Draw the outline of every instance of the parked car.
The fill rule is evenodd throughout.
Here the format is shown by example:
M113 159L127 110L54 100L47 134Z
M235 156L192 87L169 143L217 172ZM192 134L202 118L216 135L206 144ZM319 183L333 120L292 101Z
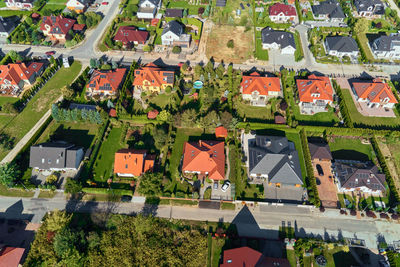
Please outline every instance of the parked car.
M131 196L127 195L122 195L121 197L121 201L124 202L131 202L132 198Z
M216 190L218 189L218 182L214 182L213 188Z
M48 56L56 55L54 54L57 52L54 51L48 51L44 53Z
M228 189L230 185L230 182L229 181L225 181L221 188L222 192L226 192Z
M102 2L102 5L108 5L108 2Z
M318 175L321 176L325 175L324 174L323 170L320 164L318 164L317 163L316 168L318 172Z

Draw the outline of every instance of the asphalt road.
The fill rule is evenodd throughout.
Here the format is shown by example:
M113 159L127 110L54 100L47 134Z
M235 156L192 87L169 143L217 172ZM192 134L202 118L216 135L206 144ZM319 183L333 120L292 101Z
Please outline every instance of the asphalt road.
M53 199L22 199L7 197L0 198L0 217L11 219L24 219L31 218L32 223L39 223L46 213L55 209L61 210L65 209L71 212L78 212L91 213L97 217L99 212L107 214L114 213L133 215L139 213L148 214L164 218L170 218L192 220L233 222L237 225L239 234L243 236L263 238L278 238L278 230L281 225L294 227L298 236L317 236L327 239L338 239L338 237L357 238L365 240L366 244L369 248L376 248L377 235L382 234L388 244L400 238L400 225L396 223L378 220L366 219L357 219L351 216L339 215L338 209L321 213L308 207L264 205L250 210L246 207L236 210L225 210L203 209L191 207L171 206L149 206L141 204L129 203L101 202L89 202L67 201L60 196Z

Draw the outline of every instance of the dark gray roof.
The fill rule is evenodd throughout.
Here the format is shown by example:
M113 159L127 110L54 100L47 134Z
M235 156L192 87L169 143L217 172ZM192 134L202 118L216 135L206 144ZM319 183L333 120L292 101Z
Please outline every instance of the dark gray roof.
M162 35L170 31L179 36L184 33L184 26L180 23L174 20L173 20L166 24L166 25L163 30Z
M340 52L349 52L358 51L358 46L356 42L352 37L346 36L334 36L332 37L326 37L326 41L328 44L330 50L332 50Z
M49 142L33 146L31 146L30 151L30 161L29 166L33 168L45 169L50 169L55 168L59 169L68 168L76 168L77 152L83 148L76 147L72 144L64 142Z
M317 5L313 5L312 8L314 14L318 16L319 15L327 15L331 18L345 18L345 15L340 5L340 3L334 0L328 0L324 1L319 3L321 4Z
M268 182L293 185L298 184L303 184L299 159L298 154L294 147L293 143L289 143L286 137L266 136L256 136L255 144L249 142L249 172L252 174L268 175Z
M96 110L96 105L82 104L76 103L72 103L69 105L69 109L73 109L84 110L82 109L89 110Z
M336 174L339 179L341 187L344 188L351 188L366 187L373 190L381 190L383 193L385 190L385 175L378 172L378 169L376 165L371 166L364 163L348 164L339 162L335 162L335 168Z
M226 5L226 0L217 0L216 5L218 7L225 7Z
M326 143L312 143L308 142L310 153L312 159L318 159L331 160L333 159L331 153L329 145Z
M166 9L165 14L166 17L177 17L182 18L183 16L183 9Z
M262 30L262 43L270 44L275 43L279 44L281 47L281 49L286 47L291 46L294 48L296 48L294 37L292 33L283 31L276 31L269 27L267 27Z
M374 14L379 15L383 15L384 13L384 8L383 3L379 0L355 0L354 3L355 6L357 10L357 12L368 11L373 11Z
M373 45L373 50L380 51L389 51L393 50L395 46L400 46L400 35L398 34L393 34L389 36L384 35L374 40Z
M0 32L4 32L11 33L14 28L18 25L19 19L17 16L5 17L1 17L0 15Z

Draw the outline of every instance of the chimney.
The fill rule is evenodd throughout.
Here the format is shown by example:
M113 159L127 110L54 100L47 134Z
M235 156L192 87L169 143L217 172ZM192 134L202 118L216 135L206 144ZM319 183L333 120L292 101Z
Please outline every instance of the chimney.
M202 140L199 140L199 146L202 146Z

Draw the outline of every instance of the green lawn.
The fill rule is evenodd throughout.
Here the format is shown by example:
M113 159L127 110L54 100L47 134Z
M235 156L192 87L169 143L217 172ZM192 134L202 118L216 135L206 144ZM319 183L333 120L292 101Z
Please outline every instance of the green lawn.
M221 205L221 209L226 210L235 210L235 206L236 208L235 204L226 202L222 202Z
M327 248L322 251L322 253L325 257L327 261L327 263L326 267L346 267L355 266L358 264L356 260L353 257L350 252L347 252L343 251L343 247L336 247L332 249L327 249ZM314 260L314 266L317 266L316 262ZM304 265L307 266L309 265Z
M290 250L286 250L286 258L289 260L290 266L295 267L297 266L295 251L292 249Z
M120 139L122 132L122 128L112 128L106 140L102 144L99 151L97 158L94 165L93 174L94 180L104 182L113 175L113 170L114 156L116 152L120 149L124 147L124 146L120 144Z
M50 124L38 139L37 143L40 143L52 140L56 141L61 140L66 141L85 148L86 149L90 147L94 141L94 138L98 130L99 125L95 124L81 123L68 122L62 123L58 123L53 120Z
M219 259L220 259L223 247L225 244L225 239L221 238L217 238L219 239L212 239L211 246L212 244L211 253L211 266L214 267L218 267L219 265Z
M375 61L375 59L369 47L368 42L369 42L367 37L365 33L359 33L358 32L357 37L359 41L359 45L361 45L360 50L364 51L366 58L368 61L373 62Z
M8 124L15 116L16 115L0 115L0 128L2 128Z
M46 5L42 8L45 9L51 10L53 11L60 10L64 10L66 6L66 0L51 0L46 3Z
M80 62L76 61L68 68L62 67L39 91L27 105L22 112L15 117L7 126L3 131L7 134L16 139L15 141L18 142L38 121L51 107L51 106L62 94L60 89L66 85L70 85L78 75L82 66ZM0 158L4 158L8 151L1 147L0 152Z
M305 183L306 171L304 155L302 147L301 142L300 136L298 132L288 132L287 130L286 134L286 138L287 137L289 141L293 142L298 153L301 169L303 180L304 184Z
M235 108L239 116L243 118L245 117L248 119L255 119L270 120L274 120L274 116L271 109L271 105L269 104L265 107L261 107L253 106L244 103L242 99L238 99L235 103Z
M267 61L269 60L268 51L263 49L262 48L261 31L256 31L255 35L256 37L256 50L255 57L260 60L264 60Z
M4 196L15 197L33 197L34 193L34 191L28 191L21 189L9 189L3 185L1 183L0 185L0 195Z
M149 103L152 103L161 108L163 108L168 105L171 95L169 94L163 93L165 94L159 94L155 96L153 95L149 97Z
M189 1L169 1L168 4L167 8L179 8L188 9L188 14L191 15L197 15L198 13L198 9L201 7L206 7L206 5L192 5L187 2Z
M362 142L358 139L335 138L334 142L330 142L329 145L334 159L354 160L358 160L362 161L371 160L375 157L372 146L370 145L360 143Z
M400 124L400 118L398 113L396 109L393 109L396 115L396 117L394 118L390 117L367 117L360 114L357 109L354 102L350 92L348 89L342 89L342 91L343 97L346 102L346 105L349 111L350 116L353 123L358 124L363 124L369 126L394 126L398 127Z
M0 4L0 8L6 7L6 5L4 1L1 1Z
M0 99L0 106L2 106L6 103L14 103L20 99L17 97L7 97L1 96ZM1 1L0 3L2 3Z
M41 190L39 194L38 198L53 198L56 194L56 192L54 191L43 191Z

